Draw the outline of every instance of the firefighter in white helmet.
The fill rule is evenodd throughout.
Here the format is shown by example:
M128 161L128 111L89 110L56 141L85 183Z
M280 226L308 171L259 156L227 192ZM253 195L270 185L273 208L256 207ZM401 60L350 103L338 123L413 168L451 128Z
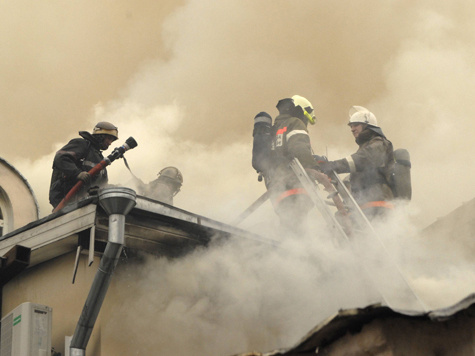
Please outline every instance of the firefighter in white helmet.
M289 166L289 162L294 158L298 158L304 168L309 170L316 169L318 165L312 155L310 139L307 128L308 123L314 125L316 121L313 105L305 98L299 95L295 95L290 98L281 99L277 104L279 114L276 118L271 130L272 143L271 141L269 168L264 174L266 184L273 206L283 225L291 231L298 234L302 232L307 213L313 205L312 201L294 173Z
M76 200L84 196L87 189L91 186L103 186L107 184L108 178L106 169L102 169L96 176L92 177L87 172L104 159L102 151L108 149L112 142L118 139L118 128L114 125L108 122L103 121L96 124L93 129L92 133L85 131L79 131L80 138L73 139L58 151L56 152L53 163L53 169L50 187L49 198L51 205L55 208L61 201L75 184L80 180L84 182L84 186L76 196Z
M351 192L356 201L368 217L371 218L383 215L388 211L394 207L391 201L394 197L390 185L394 164L393 146L383 133L378 123L375 115L366 108L359 106L353 106L350 110L348 124L358 146L357 152L345 158L328 162L319 162L320 166L325 173L329 174L332 170L338 173L350 173L350 184Z

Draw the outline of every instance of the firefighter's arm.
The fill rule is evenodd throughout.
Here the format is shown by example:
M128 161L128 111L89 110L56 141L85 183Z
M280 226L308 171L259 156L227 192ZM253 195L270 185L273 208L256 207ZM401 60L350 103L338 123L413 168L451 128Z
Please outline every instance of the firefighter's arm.
M339 160L331 161L319 161L319 169L329 176L333 170L337 173L350 173L351 171L351 167L350 162L352 162L351 156L347 158L344 158Z
M78 176L82 171L82 170L77 167L80 166L80 160L83 159L87 151L87 143L80 139L74 139L58 151L56 153L53 163L53 167L59 169L64 175L68 179L74 178Z

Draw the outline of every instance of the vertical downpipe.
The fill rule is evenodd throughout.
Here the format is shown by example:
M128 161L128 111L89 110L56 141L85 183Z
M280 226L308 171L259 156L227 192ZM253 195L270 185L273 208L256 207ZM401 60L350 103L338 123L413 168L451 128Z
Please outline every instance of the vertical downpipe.
M109 216L108 242L103 255L81 314L71 341L70 348L70 356L85 356L85 351L95 323L103 302L109 286L111 278L117 264L125 242L125 217L136 204L136 193L132 189L120 187L109 188L101 189L99 193L99 203Z

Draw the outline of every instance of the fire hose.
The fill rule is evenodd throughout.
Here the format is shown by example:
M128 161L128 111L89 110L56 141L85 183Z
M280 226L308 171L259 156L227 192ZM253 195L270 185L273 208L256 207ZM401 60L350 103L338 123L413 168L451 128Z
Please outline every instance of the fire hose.
M119 158L123 158L123 154L127 151L136 147L137 143L133 137L129 137L123 145L114 149L110 155L105 158L90 170L89 169L88 174L92 177L96 175L114 161ZM77 193L83 185L85 183L82 181L78 181L71 189L53 211L54 212L58 211L64 207Z

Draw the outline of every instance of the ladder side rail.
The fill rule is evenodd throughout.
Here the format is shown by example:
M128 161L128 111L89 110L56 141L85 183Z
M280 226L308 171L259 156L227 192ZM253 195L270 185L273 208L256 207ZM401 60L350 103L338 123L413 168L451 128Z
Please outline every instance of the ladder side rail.
M389 285L392 285L394 294L399 294L399 298L406 299L406 301L413 309L427 311L427 308L414 291L392 255L388 251L383 241L374 228L336 172L332 171L331 178L334 183L337 190L350 211L353 215L352 217L360 229L359 234L358 241L353 241L352 244L355 251L359 256L364 256L363 261L366 271L380 282L376 283L380 285L382 280L381 276L376 277L376 275L385 272L390 281L385 282L384 290L387 290ZM368 251L372 251L372 255L368 255ZM388 294L382 292L383 296ZM381 286L377 288L381 290Z
M322 197L321 196L317 184L312 180L310 178L301 164L297 158L294 158L289 164L289 165L298 178L302 185L309 194L309 196L315 205L322 215L330 229L336 232L339 236L345 240L349 240L347 235L333 214L330 210Z

